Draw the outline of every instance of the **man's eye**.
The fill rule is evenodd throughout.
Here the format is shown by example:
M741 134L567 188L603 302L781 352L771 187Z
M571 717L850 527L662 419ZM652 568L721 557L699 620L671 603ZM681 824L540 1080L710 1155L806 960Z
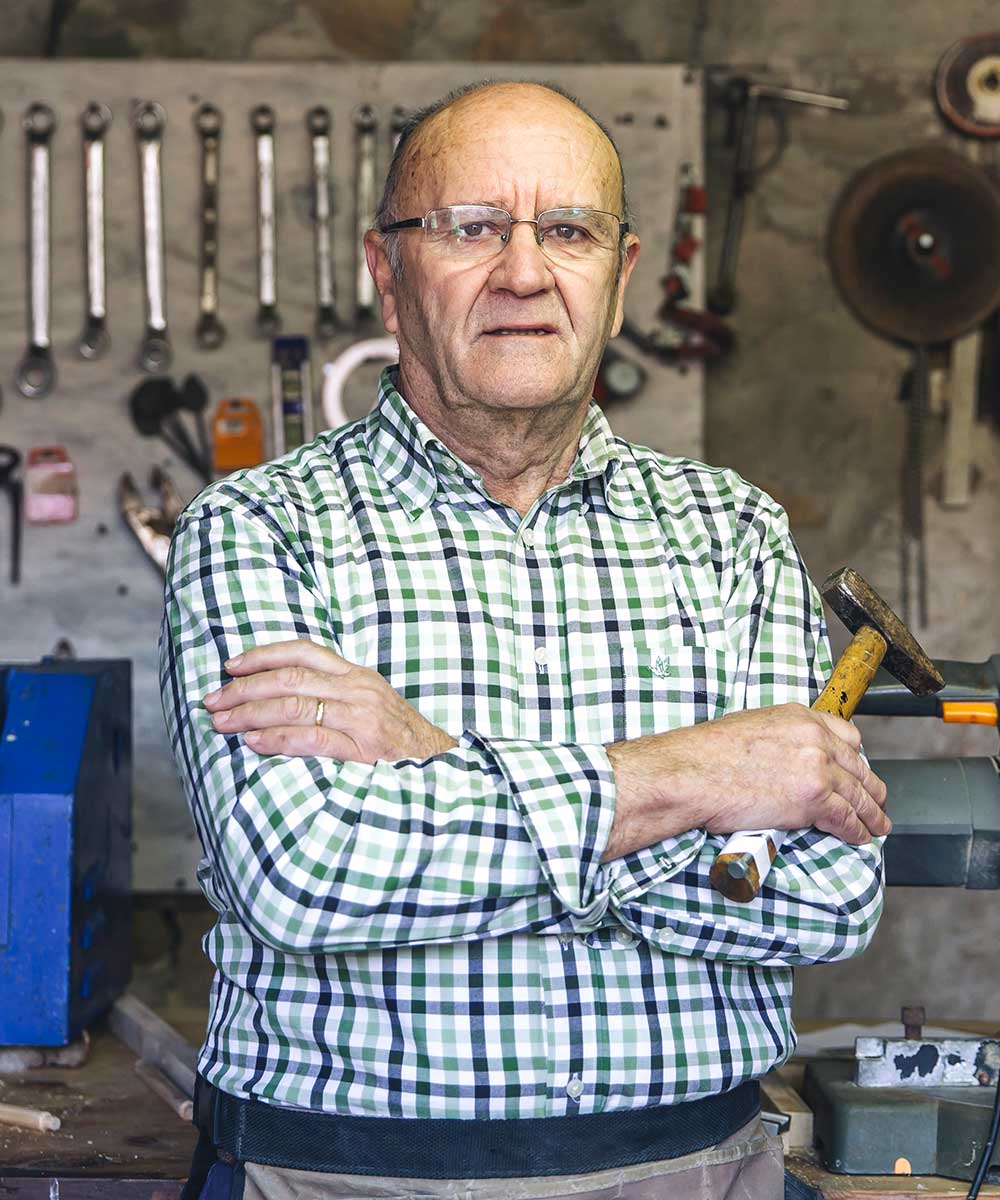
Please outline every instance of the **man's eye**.
M580 226L562 223L552 227L549 232L554 234L557 240L568 242L585 240L588 236L587 231Z
M460 240L475 240L485 238L493 235L498 232L495 226L482 222L470 222L457 227L454 232Z

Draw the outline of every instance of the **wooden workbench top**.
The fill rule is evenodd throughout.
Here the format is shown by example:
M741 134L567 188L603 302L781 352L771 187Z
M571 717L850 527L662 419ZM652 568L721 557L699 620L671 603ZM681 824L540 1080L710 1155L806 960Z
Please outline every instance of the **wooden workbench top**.
M103 1022L91 1029L91 1051L87 1063L81 1068L45 1068L0 1076L0 1102L50 1111L63 1122L60 1131L42 1134L0 1125L0 1192L5 1196L49 1199L51 1182L58 1179L60 1200L89 1200L112 1193L127 1200L176 1200L186 1177L197 1136L193 1126L182 1120L133 1073L135 1055L110 1033Z

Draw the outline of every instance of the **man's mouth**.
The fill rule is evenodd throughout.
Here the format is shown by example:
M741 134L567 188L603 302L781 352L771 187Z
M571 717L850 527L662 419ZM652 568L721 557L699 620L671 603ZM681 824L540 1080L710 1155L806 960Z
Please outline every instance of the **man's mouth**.
M529 336L538 337L554 334L555 330L547 326L509 326L485 331L487 336Z

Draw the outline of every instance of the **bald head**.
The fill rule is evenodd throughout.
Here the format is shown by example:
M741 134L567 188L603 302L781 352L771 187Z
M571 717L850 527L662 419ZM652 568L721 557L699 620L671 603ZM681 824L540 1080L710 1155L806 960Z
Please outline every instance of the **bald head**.
M577 100L553 84L519 81L488 81L460 87L432 105L414 112L403 128L391 163L375 222L378 230L397 220L423 214L428 205L421 206L428 179L442 174L449 160L458 159L472 147L483 145L497 129L545 129L551 132L553 152L578 159L580 174L588 173L601 190L604 199L563 197L561 203L583 202L615 212L631 223L621 155L607 128ZM389 258L397 274L401 265L397 238L390 234L387 248ZM493 199L488 195L450 197L446 202L479 202ZM506 164L498 163L498 174L502 174Z

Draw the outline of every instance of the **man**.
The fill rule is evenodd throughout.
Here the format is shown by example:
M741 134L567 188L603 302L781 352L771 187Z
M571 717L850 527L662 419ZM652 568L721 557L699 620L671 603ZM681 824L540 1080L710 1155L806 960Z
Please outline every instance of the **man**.
M205 854L199 880L220 917L205 946L217 968L198 1105L206 1163L218 1152L245 1176L245 1196L668 1196L782 1195L781 1150L760 1129L756 1079L791 1051L791 967L860 952L880 913L884 786L865 765L854 726L806 708L831 666L821 610L776 504L734 475L615 440L590 395L606 340L617 333L640 242L629 226L619 158L606 133L570 99L542 85L504 83L470 89L418 116L400 142L367 252L387 328L399 338L400 365L383 376L374 413L276 462L214 484L181 517L169 569L163 647L164 709ZM768 826L792 829L758 901L736 906L711 891L707 871L727 832Z

